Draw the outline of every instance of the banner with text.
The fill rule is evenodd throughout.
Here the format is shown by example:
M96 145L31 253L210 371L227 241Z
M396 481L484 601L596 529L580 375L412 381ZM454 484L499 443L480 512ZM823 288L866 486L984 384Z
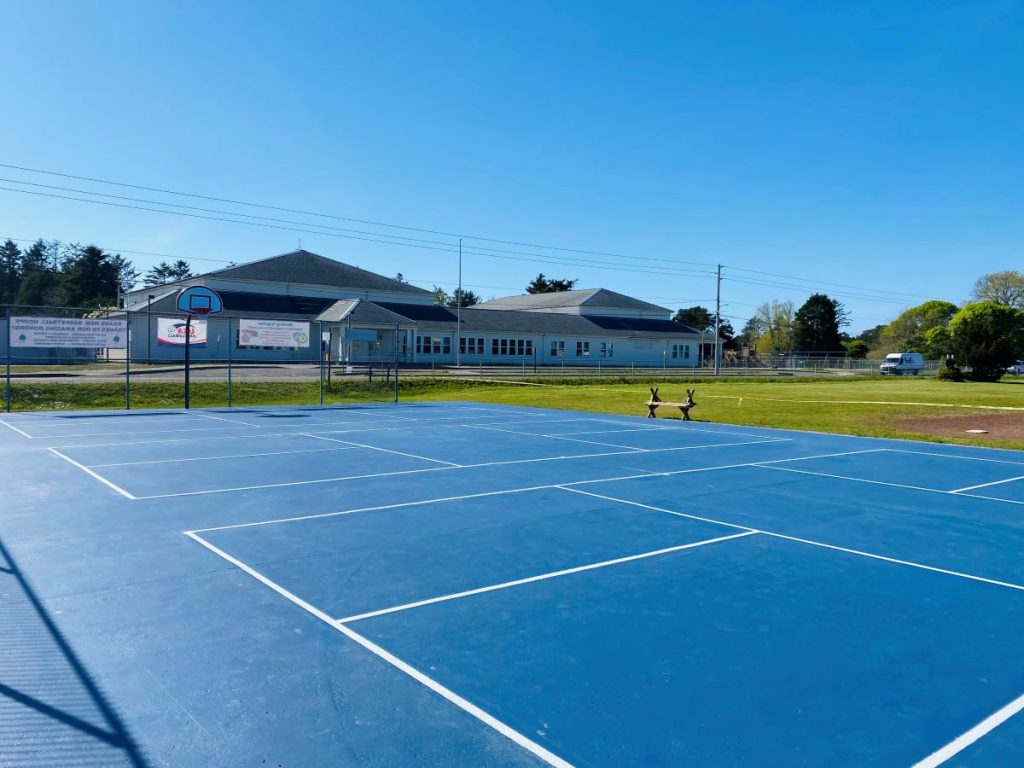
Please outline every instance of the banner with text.
M177 346L185 344L186 334L186 320L181 318L158 318L157 333L157 344L167 346ZM207 343L207 320L193 317L191 322L190 335L191 333L190 343L192 347L205 347Z
M295 322L266 319L239 319L239 346L250 347L270 347L305 348L309 346L309 339L310 327L308 322Z
M10 316L9 341L11 347L107 348L125 348L127 337L127 322L123 319L98 319L25 316Z

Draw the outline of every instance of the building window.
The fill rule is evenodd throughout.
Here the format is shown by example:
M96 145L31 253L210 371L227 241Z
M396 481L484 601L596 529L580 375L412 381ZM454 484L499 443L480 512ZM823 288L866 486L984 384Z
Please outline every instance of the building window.
M484 354L484 339L476 337L460 337L460 344L459 346L461 354L480 355Z
M526 356L534 356L533 340L527 339L525 343L526 345Z
M565 357L565 344L564 340L560 341L554 341L554 339L551 343L551 357Z
M576 357L590 357L590 345L589 341L576 341Z
M613 357L613 342L600 342L600 357Z
M673 359L681 358L686 359L690 359L690 345L686 344L671 344L671 355Z

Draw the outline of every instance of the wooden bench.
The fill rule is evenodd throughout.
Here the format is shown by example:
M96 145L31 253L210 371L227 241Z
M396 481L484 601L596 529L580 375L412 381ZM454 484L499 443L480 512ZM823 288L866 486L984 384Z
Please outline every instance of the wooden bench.
M692 420L688 412L697 404L693 398L695 390L691 389L687 389L687 398L682 402L671 402L661 400L658 394L659 387L651 387L651 398L644 403L648 409L648 418L656 418L655 412L660 406L674 407L679 408L682 414L683 420Z

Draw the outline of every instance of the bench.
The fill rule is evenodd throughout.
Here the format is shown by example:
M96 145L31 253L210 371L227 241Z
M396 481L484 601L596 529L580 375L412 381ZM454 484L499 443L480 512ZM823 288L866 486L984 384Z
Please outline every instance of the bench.
M682 402L671 402L661 400L658 394L659 387L651 387L651 398L644 403L648 409L648 418L656 418L655 412L660 406L674 407L679 408L682 414L683 420L692 420L688 412L697 404L693 398L695 390L691 389L687 389L687 398Z

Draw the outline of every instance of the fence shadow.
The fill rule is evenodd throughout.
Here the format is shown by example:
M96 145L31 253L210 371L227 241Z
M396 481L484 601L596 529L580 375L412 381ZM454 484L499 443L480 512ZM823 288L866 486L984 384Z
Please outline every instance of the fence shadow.
M0 764L6 768L111 766L147 768L148 764L117 713L104 696L51 617L0 539L0 659Z

